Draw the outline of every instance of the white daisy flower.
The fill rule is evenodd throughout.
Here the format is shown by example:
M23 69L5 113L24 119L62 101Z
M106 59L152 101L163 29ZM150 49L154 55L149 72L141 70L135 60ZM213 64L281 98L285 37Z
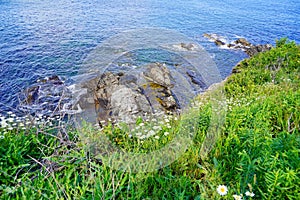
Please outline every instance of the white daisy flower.
M164 135L167 136L169 135L169 132L165 132Z
M222 196L226 195L228 191L228 188L224 185L219 185L217 189L217 192Z
M247 196L254 197L256 195L252 192L246 191L245 195Z
M158 121L154 118L150 121L155 122L156 122Z
M152 136L156 134L155 131L151 130L148 132L148 135Z
M234 200L242 200L242 195L233 195Z
M14 118L8 118L7 121L11 123L15 122L14 121Z
M158 140L160 137L158 136L153 137Z
M1 121L1 127L3 128L5 128L9 125L5 122L7 121Z
M142 134L143 133L140 132L136 133L136 136L141 136Z
M146 138L146 136L144 135L143 135L138 138L142 140Z

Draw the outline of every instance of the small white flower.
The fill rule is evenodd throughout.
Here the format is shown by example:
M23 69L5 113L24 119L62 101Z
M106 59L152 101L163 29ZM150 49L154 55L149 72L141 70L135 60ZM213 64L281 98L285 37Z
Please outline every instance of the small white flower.
M166 123L169 123L170 121L167 117L165 120Z
M141 136L142 134L143 133L140 132L136 133L136 136Z
M167 136L169 135L169 132L165 132L164 135Z
M153 126L153 129L156 130L160 130L163 129L159 126Z
M7 121L11 123L14 122L14 118L8 118Z
M246 191L245 195L247 196L254 197L256 195L252 192Z
M155 135L155 131L151 130L148 132L148 135L152 136Z
M5 128L9 125L5 122L7 121L1 121L1 127L3 128Z
M160 137L158 136L153 137L158 140Z
M170 124L166 124L168 125L166 127L170 129L172 128Z
M228 191L227 187L224 185L219 185L217 189L217 192L222 196L226 195Z
M140 123L139 125L140 127L144 126L144 123Z
M9 127L6 129L10 130L13 130L13 127Z
M9 111L6 113L9 115L13 114L13 112Z
M146 136L144 135L143 135L138 138L142 140L146 138Z
M233 195L234 200L242 200L242 195Z
M20 127L24 127L24 124L22 123L19 124Z

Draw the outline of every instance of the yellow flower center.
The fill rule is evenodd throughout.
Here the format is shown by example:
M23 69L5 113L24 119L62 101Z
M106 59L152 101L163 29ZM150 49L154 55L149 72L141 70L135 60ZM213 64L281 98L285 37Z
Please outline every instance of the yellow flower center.
M223 187L219 189L221 190L220 191L223 193L225 192L225 188Z

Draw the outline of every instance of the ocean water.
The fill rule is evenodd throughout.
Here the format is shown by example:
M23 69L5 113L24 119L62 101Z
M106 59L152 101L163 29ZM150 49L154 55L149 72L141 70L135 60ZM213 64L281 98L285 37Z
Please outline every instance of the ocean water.
M274 44L276 39L286 37L300 43L300 0L248 0L244 1L232 0L145 0L141 1L135 0L88 0L84 1L74 0L65 0L55 1L45 0L41 1L27 0L0 0L0 113L6 111L15 109L18 104L20 92L42 78L53 75L58 75L67 82L72 82L72 78L78 74L85 58L102 42L120 32L133 29L154 27L173 30L185 35L203 47L213 58L223 78L229 75L233 66L242 59L247 57L243 52L221 49L203 37L203 33L216 33L231 41L240 37L244 37L254 44L269 43Z

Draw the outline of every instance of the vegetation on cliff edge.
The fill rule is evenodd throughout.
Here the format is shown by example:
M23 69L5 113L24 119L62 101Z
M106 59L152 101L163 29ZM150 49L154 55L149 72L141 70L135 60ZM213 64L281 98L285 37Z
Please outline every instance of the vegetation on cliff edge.
M196 134L193 138L193 142L184 153L173 163L161 169L146 173L130 173L119 170L115 170L94 156L86 146L84 136L91 134L95 137L100 134L86 124L83 129L85 133L73 129L55 120L39 118L46 123L33 127L29 123L18 122L10 116L1 117L0 140L0 199L7 199L237 199L243 195L243 199L300 199L300 61L300 46L281 38L277 43L275 48L243 61L236 66L232 75L219 87L223 86L227 111L223 126L212 149L206 157L201 156L200 151L210 125L212 112L210 91L196 98L197 104L190 111L188 118L197 120ZM137 120L137 127L147 131L149 136L140 138L143 134L138 131L133 135L120 128L107 127L100 133L105 135L123 150L135 152L148 152L162 147L176 137L180 120L166 117L163 122L155 125Z

